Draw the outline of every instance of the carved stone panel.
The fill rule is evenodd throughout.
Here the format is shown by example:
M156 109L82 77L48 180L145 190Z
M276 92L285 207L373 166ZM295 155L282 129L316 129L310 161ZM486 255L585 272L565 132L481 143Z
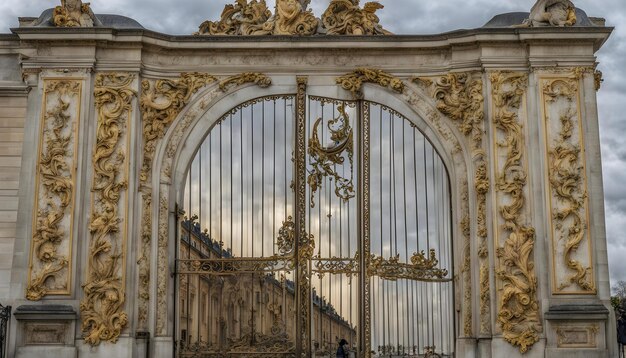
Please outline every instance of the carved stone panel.
M68 79L45 79L43 83L44 89L42 107L40 140L36 176L36 190L33 220L33 230L30 254L29 279L25 297L30 300L40 300L46 295L71 295L72 239L72 223L74 207L77 152L77 133L79 124L82 80Z
M599 329L598 324L560 324L556 326L557 342L557 348L597 348L597 337Z
M591 242L589 232L587 185L585 166L582 118L580 111L580 78L585 73L578 71L571 74L540 78L539 82L541 90L542 118L545 128L546 148L547 156L546 181L549 185L548 203L552 249L552 294L596 294L596 289L593 270Z
M58 344L60 345L65 343L65 337L70 325L67 323L54 323L32 322L28 322L24 324L24 344L31 345L44 344L42 345Z

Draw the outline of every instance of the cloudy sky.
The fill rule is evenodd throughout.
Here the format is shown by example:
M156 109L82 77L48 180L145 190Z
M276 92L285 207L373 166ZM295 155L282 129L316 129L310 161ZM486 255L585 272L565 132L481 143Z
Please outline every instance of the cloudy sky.
M586 11L588 15L606 18L608 26L616 26L615 31L598 55L599 69L604 72L605 80L598 95L603 155L604 181L605 185L607 234L609 249L610 272L613 280L626 280L626 238L621 228L626 224L626 184L626 142L621 137L626 131L626 120L622 119L624 111L619 105L623 104L626 91L625 73L626 65L626 25L626 0L574 0L576 6ZM382 0L386 8L379 12L382 24L392 32L400 34L420 34L445 32L461 28L479 28L495 14L514 11L529 11L535 0L456 0L434 1L408 0ZM182 1L160 0L91 0L94 13L120 14L136 19L145 27L156 31L173 34L189 34L197 30L197 26L206 19L217 19L224 5L232 0L186 0ZM21 16L37 17L43 10L59 4L61 0L2 0L0 4L0 32L7 33L11 27L17 27L17 18ZM323 12L330 0L312 0L311 7L318 16ZM268 5L272 6L274 0L268 0Z

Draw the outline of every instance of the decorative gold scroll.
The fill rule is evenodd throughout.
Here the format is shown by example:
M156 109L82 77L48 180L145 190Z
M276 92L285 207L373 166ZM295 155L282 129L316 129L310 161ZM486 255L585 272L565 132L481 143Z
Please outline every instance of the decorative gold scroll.
M309 152L309 156L311 160L312 169L309 173L307 180L311 190L310 199L310 206L313 208L315 204L314 198L317 191L322 185L324 177L328 177L335 182L335 195L344 201L347 201L355 196L353 177L353 157L354 153L353 132L352 128L350 124L350 119L345 109L345 104L341 103L337 108L339 116L329 121L327 125L330 134L330 138L334 145L330 147L325 147L321 144L318 133L319 126L322 122L323 118L318 118L315 122L312 128L312 135L308 142ZM344 152L346 153L349 163L350 178L344 178L334 169L338 165L343 165L345 161Z
M483 84L481 74L463 73L451 73L444 76L433 78L413 78L414 83L433 88L433 96L436 101L437 109L457 124L458 129L469 139L472 150L475 170L474 184L477 206L477 234L480 239L478 243L479 264L480 306L480 332L487 335L491 333L491 316L490 309L491 303L489 281L489 253L487 241L488 236L487 221L487 194L490 189L488 174L488 165L485 151L483 147L483 138L485 133Z
M276 0L276 12L273 17L264 0L251 0L250 4L247 0L237 0L235 5L226 5L218 22L206 21L201 24L198 31L193 35L297 35L301 36L316 34L319 22L307 7L310 0Z
M549 203L551 212L551 232L553 251L553 294L596 294L596 288L593 275L588 219L587 188L583 152L584 145L582 133L582 122L580 113L579 86L579 77L575 73L573 77L547 78L541 79L543 111L548 155L548 175L551 191Z
M359 256L357 252L354 258L341 258L337 257L327 258L323 258L318 255L312 258L313 266L312 272L322 279L327 274L343 274L351 281L352 276L356 277L359 273Z
M124 73L101 73L96 76L94 93L97 117L96 139L93 154L94 174L92 188L92 212L89 227L91 238L89 246L87 276L83 285L84 297L80 305L84 341L94 347L102 341L115 343L128 321L128 316L123 310L125 299L125 284L124 280L126 247L125 215L120 213L120 209L125 207L128 169L128 141L132 107L131 103L137 93L131 88L136 75Z
M498 314L497 320L503 332L504 339L513 345L518 346L521 353L527 352L539 339L538 333L542 330L539 318L539 305L537 299L537 280L533 259L535 236L535 229L526 223L526 187L527 183L526 162L524 158L524 123L519 114L523 103L528 82L528 74L494 71L489 75L492 86L493 112L495 152L495 158L504 158L504 162L495 161L497 204L501 219L496 235L496 276L499 289ZM501 237L506 238L501 246L499 241Z
M395 92L400 93L404 93L405 85L402 80L387 73L381 70L365 68L358 68L353 72L340 77L336 79L336 83L340 85L343 89L352 93L355 99L362 98L362 87L364 83L374 83L386 88L389 88Z
M383 29L375 12L384 7L377 2L367 2L362 9L359 5L360 0L332 0L322 17L321 22L312 14L311 10L307 10L310 0L276 0L275 15L269 10L265 0L236 0L235 4L229 4L225 6L218 21L206 21L201 24L198 31L193 35L237 35L241 36L262 35L291 35L306 36L318 34L339 35L386 35L391 33Z
M150 293L149 281L150 277L150 255L152 216L152 207L151 203L152 191L151 181L152 163L157 144L163 137L171 124L189 101L192 95L201 88L217 80L214 76L200 73L184 73L177 79L143 80L140 107L142 115L143 149L142 167L140 172L139 181L142 199L141 245L138 255L139 290L138 299L138 319L140 327L145 328L147 324Z
M395 281L399 279L404 279L428 282L441 282L452 281L447 277L449 272L445 269L437 268L439 262L434 249L430 249L428 258L424 251L418 253L414 253L410 259L411 263L404 263L400 262L399 255L393 256L388 259L371 254L369 260L369 264L367 268L367 273L369 277L377 276L383 279L388 280Z
M35 211L30 255L29 278L25 297L30 300L37 301L50 294L69 295L71 291L72 227L74 205L77 149L82 80L62 79L44 79L44 92L42 104L41 131L39 149L39 156L36 179Z
M332 0L326 10L323 14L321 19L327 35L387 35L392 33L385 30L379 23L379 19L375 12L385 7L377 2L366 2L362 10L359 6L359 0Z
M242 85L246 83L253 83L262 88L266 88L270 86L272 82L270 77L264 74L260 73L246 72L228 78L220 82L219 87L221 91L226 92L229 88L238 86Z

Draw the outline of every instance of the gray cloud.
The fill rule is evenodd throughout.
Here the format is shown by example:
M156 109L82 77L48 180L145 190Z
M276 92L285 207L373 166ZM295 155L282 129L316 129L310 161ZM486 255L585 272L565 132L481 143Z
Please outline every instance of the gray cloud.
M609 250L610 274L613 280L626 280L626 241L622 229L626 224L626 146L624 135L626 131L626 121L624 117L624 95L626 88L624 73L626 66L626 26L619 26L626 23L626 3L622 0L576 0L576 5L586 11L589 15L606 17L608 26L617 26L612 36L598 54L599 68L605 75L603 86L598 95L606 202L606 219ZM391 31L399 34L416 33L440 33L462 28L480 27L495 14L513 11L528 11L535 1L504 0L496 2L489 0L452 0L429 2L414 0L382 0L386 8L379 12L382 24ZM218 19L224 5L232 0L187 0L183 1L151 0L116 0L100 1L92 0L92 7L96 13L113 13L132 17L148 29L173 34L189 34L195 31L200 23L207 19ZM59 0L6 0L0 3L0 32L9 32L9 27L17 27L17 16L37 16L45 9L57 5ZM319 17L330 0L313 0L311 7ZM273 6L273 0L268 0L268 5Z

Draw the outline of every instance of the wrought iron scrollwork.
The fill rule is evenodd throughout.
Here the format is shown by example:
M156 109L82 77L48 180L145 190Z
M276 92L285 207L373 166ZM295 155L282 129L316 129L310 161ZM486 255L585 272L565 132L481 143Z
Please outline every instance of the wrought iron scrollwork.
M401 279L406 279L418 281L435 282L446 282L452 280L448 277L448 270L435 267L439 264L435 250L431 249L428 259L423 251L416 253L410 258L411 263L404 263L400 262L399 255L393 256L388 259L386 259L381 256L371 255L367 272L368 276L377 276L383 279L394 281Z
M327 274L343 274L350 279L357 276L359 273L359 254L357 253L354 258L340 258L336 257L328 258L321 258L319 255L312 258L313 264L313 273L318 275L319 278L323 278Z
M335 195L345 201L349 200L355 196L355 192L353 180L353 157L354 153L353 140L353 130L350 124L350 120L345 108L346 105L342 103L336 108L340 115L328 122L327 127L330 133L330 139L335 143L329 147L325 147L321 144L318 133L319 127L323 120L321 117L316 120L312 129L312 135L309 141L309 154L311 158L312 169L308 176L307 181L311 189L310 207L316 206L314 200L315 192L321 187L324 177L331 177L335 182ZM350 167L350 178L343 178L335 169L335 165L343 165L345 161L344 152L346 152Z
M7 329L11 314L11 306L4 306L0 304L0 358L5 358L5 353L7 345Z

